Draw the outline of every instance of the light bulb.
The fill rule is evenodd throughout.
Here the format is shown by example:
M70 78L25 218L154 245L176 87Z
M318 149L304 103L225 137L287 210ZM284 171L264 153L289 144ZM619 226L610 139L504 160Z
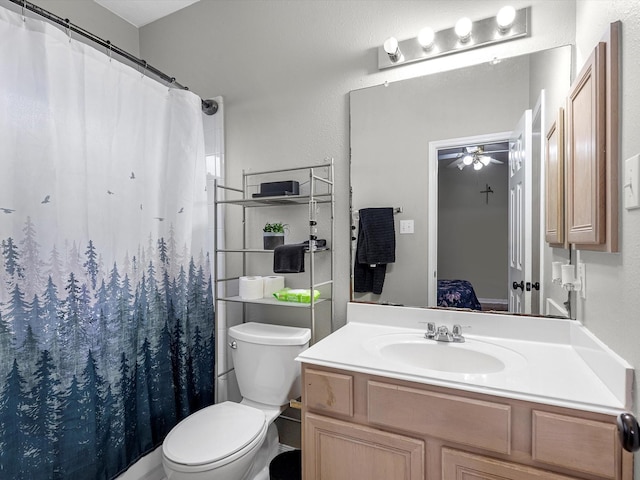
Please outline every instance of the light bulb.
M394 37L389 37L384 41L383 47L385 51L393 62L397 62L401 56L401 51L400 51L397 39Z
M479 161L475 161L473 165L474 170L479 170L483 168L483 164Z
M516 16L516 9L512 6L503 6L499 11L496 17L496 19L500 32L504 32L508 30L512 26Z
M461 42L466 42L470 37L472 30L472 22L468 17L464 17L459 19L456 23L455 28L455 32Z
M479 157L480 162L484 165L486 166L490 163L492 158L489 156L483 155Z
M467 165L471 165L473 162L473 157L470 155L465 155L463 158L463 164L469 166Z
M435 32L430 27L426 27L419 31L418 37L418 41L422 48L427 50L433 47L435 37Z

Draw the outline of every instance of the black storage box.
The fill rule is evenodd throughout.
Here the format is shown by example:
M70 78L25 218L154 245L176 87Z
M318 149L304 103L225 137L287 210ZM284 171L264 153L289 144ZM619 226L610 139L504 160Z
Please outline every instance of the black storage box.
M260 192L252 194L254 198L262 197L275 196L299 195L299 182L297 181L290 180L288 181L268 182L260 184Z

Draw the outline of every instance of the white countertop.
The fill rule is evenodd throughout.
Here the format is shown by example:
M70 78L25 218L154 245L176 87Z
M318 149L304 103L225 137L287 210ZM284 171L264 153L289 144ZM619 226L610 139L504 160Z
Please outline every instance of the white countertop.
M300 354L296 360L302 362L428 384L583 410L612 414L617 414L630 408L633 370L630 365L611 351L578 322L570 320L558 320L521 316L480 314L475 313L351 303L348 308L348 324L338 330ZM423 337L428 321L451 328L455 322L463 326L463 333L470 348L480 344L493 348L496 353L506 350L517 354L504 356L506 368L494 373L460 373L432 370L394 361L379 355L372 346L394 335L415 335L417 339Z

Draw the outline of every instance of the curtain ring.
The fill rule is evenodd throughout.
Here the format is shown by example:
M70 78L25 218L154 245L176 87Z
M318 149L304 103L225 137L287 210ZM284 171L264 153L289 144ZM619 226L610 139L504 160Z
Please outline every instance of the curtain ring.
M108 39L106 42L108 50L109 61L111 62L112 58L112 50L111 43Z
M147 62L144 60L142 60L144 63L141 77L143 78L145 75L147 67Z
M23 22L26 22L25 8L26 6L26 0L23 0L22 5L22 14Z
M175 77L171 77L170 80L170 82L168 86L168 91L171 91L171 87L176 81Z

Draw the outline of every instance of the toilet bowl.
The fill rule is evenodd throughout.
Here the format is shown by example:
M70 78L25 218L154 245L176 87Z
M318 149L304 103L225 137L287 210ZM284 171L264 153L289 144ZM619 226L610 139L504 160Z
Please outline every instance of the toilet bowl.
M295 357L308 346L310 335L309 329L249 323L229 328L229 336L233 341L232 355L243 400L239 403L228 401L213 405L196 412L183 420L170 431L162 445L162 463L168 480L244 480L269 478L263 473L277 451L278 437L274 421L284 408L290 398L296 398L300 395L299 367L295 362ZM255 377L258 370L261 377Z

